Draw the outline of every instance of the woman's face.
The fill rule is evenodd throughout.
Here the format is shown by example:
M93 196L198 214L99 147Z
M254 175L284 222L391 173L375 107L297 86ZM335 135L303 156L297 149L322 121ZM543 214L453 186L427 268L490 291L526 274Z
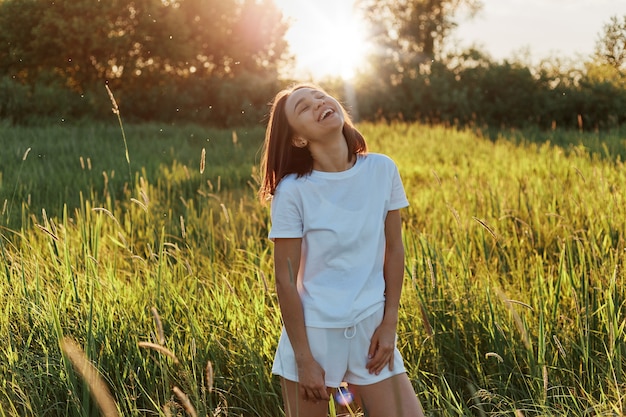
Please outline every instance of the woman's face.
M311 88L300 88L290 94L285 103L285 110L288 123L297 135L309 141L314 141L320 138L324 138L330 133L342 129L344 124L344 118L342 109L339 103L332 97L327 95L322 91Z

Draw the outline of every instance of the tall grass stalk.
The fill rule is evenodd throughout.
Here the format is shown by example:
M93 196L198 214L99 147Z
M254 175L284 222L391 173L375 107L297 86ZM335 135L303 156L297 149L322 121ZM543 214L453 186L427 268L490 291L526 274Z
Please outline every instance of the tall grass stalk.
M133 177L131 167L130 158L126 136L124 129L118 104L112 92L107 84L104 84L112 104L112 112L116 115L120 129L124 144L125 152L125 156L128 167L129 179L129 183L132 183Z

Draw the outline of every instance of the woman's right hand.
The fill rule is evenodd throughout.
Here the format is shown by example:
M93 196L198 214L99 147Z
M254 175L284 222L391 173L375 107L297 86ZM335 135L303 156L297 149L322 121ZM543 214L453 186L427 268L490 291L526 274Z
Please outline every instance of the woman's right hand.
M305 401L310 401L314 402L323 401L329 401L330 397L325 382L325 371L314 358L309 359L298 361L298 372L299 388L301 396Z

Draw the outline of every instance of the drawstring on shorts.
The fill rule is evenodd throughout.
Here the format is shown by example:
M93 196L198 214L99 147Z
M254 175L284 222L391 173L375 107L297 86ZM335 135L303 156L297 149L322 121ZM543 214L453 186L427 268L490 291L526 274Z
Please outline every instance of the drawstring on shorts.
M354 325L351 326L344 329L344 337L347 339L351 339L355 337L356 333L356 326Z

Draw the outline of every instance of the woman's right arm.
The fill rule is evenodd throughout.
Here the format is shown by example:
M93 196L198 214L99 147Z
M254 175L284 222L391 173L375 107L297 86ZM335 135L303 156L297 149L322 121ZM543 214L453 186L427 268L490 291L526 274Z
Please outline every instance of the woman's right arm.
M276 288L284 326L295 354L298 373L300 392L304 400L329 400L325 384L324 370L313 358L305 328L303 307L296 285L298 271L300 266L302 238L276 238L274 242L274 257Z

